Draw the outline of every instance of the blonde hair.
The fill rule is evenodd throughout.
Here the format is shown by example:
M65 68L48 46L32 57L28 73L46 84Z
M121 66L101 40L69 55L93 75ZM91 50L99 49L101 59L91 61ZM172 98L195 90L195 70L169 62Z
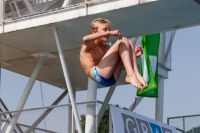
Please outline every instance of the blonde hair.
M111 22L107 19L101 18L96 18L98 19L94 19L91 23L91 30L97 30L99 28L99 24L103 24L108 23L110 26Z

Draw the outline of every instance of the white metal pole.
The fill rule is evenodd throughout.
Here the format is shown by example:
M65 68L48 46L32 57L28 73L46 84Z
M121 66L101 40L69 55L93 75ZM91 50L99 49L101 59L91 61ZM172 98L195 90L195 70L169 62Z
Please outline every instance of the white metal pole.
M30 5L30 0L24 0L25 3L30 13L33 14L34 12L34 11L31 4Z
M163 122L163 110L164 96L164 79L165 78L161 77L158 82L158 98L156 100L156 109L155 116L155 120L162 122Z
M166 50L165 57L166 60L168 56L171 49L172 45L176 32L176 31L175 29L172 33L169 44Z
M109 133L113 133L113 127L112 120L111 111L109 107Z
M68 133L71 133L72 127L72 114L73 116L72 107L70 106L68 106ZM68 97L69 104L70 102L71 104L70 100L70 97Z
M4 20L5 8L5 0L0 0L0 22L1 24Z
M19 10L18 6L16 2L16 0L13 0L14 5L17 12L19 16L20 18L21 16L21 14Z
M71 0L65 0L62 6L63 7L67 7L69 5L71 5L69 4L73 1Z
M2 127L0 129L2 130L4 127L6 123L6 120L5 122L4 121L0 127ZM6 118L7 121L8 120L10 117L9 113Z
M2 121L2 114L0 114L0 127L1 127ZM2 129L0 128L0 133L1 133Z
M75 126L74 123L75 125L74 117L73 113L72 108L71 106L68 106L68 133L74 133L75 131ZM74 89L73 90L75 100L76 98L76 93ZM67 97L70 99L68 99L69 103L71 103L70 98L71 97Z
M0 63L0 100L1 98L2 89L1 91L2 88L1 87L1 78L2 72L1 65L1 61ZM0 127L1 127L1 126L0 125Z
M162 122L163 122L163 111L164 95L164 78L162 77L161 76L158 82L158 98L156 98L156 105L155 109L156 107L155 114L155 120ZM161 33L160 34L160 42L159 49L158 58L158 62L163 65L165 65L165 32Z
M9 2L9 7L11 8L12 14L13 16L14 14L14 10L11 2Z
M161 65L165 65L165 32L161 33L160 34L160 42L159 46L158 59L158 63L163 64Z
M25 89L23 93L16 109L17 110L22 110L28 97L30 93L34 83L43 64L45 60L46 56L45 54L40 54L40 57L34 70L29 80ZM20 115L20 112L16 112L18 113L14 113L11 121L6 131L6 133L12 133L13 130L15 126Z
M65 59L62 48L60 40L58 33L58 29L55 27L53 28L56 42L58 50L61 63L64 75L68 90L71 102L72 107L74 114L77 127L79 133L82 133L82 131L79 116L78 118L78 113L77 108L75 104L75 102L73 94L73 90L71 85L70 78L68 73L67 66L65 60Z
M88 105L87 103L86 114L86 122L85 129L85 133L95 133L95 108L96 103L89 103ZM93 79L88 78L88 88L87 101L92 101L96 100L97 90L97 83L92 80Z

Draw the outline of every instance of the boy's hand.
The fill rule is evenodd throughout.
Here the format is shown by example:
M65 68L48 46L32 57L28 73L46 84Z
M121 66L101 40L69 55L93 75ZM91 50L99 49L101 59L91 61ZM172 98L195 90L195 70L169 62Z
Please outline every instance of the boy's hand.
M122 39L122 36L120 32L118 31L120 30L112 30L114 31L109 31L109 34L112 36L116 36L120 39Z
M143 53L143 48L142 50L141 46L137 46L135 47L135 51L136 57L137 57L141 56Z

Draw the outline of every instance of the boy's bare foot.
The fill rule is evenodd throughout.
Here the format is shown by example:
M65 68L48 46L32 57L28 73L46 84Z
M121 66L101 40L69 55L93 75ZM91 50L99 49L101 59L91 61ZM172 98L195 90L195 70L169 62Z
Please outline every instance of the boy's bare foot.
M143 90L143 87L141 82L140 82L135 74L127 74L126 79L125 78L126 82L127 82L131 83L133 86L140 90Z
M148 85L144 79L140 74L141 73L135 72L136 75L139 80L142 84L144 88L148 87Z

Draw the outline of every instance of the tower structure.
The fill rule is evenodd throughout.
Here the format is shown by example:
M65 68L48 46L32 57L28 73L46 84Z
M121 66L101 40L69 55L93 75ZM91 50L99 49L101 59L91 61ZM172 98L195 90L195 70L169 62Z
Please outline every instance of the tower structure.
M93 90L102 87L96 86L90 81L88 79L83 71L79 62L79 53L82 42L82 37L90 32L90 22L94 19L100 17L107 18L113 22L113 29L120 29L120 30L124 37L132 38L153 33L162 32L162 40L159 57L161 57L159 61L159 82L161 90L160 95L163 95L164 88L163 89L164 79L168 79L168 72L170 69L169 62L171 46L175 35L175 30L191 26L198 25L200 21L199 12L200 5L198 0L194 1L182 0L109 0L25 0L0 0L0 51L1 67L8 70L30 77L21 99L15 109L20 111L23 107L28 97L32 87L36 79L41 81L58 87L67 91L57 99L54 104L58 104L58 101L62 99L67 93L69 94L73 112L78 132L82 133L79 116L75 102L75 92L88 89L88 100L95 100L96 91ZM94 105L88 103L87 114L89 116L86 131L91 133L94 132L94 122L89 123L94 117ZM125 85L124 78L126 74L124 70L116 85L111 87L104 102L108 103L117 85ZM163 102L163 97L156 101L156 119L162 122ZM20 113L15 113L5 133L11 133L17 122ZM98 115L101 116L105 109L102 108ZM27 131L27 132L34 128L34 123ZM114 42L115 39L111 37L110 42ZM42 119L46 116L44 116L39 119Z

